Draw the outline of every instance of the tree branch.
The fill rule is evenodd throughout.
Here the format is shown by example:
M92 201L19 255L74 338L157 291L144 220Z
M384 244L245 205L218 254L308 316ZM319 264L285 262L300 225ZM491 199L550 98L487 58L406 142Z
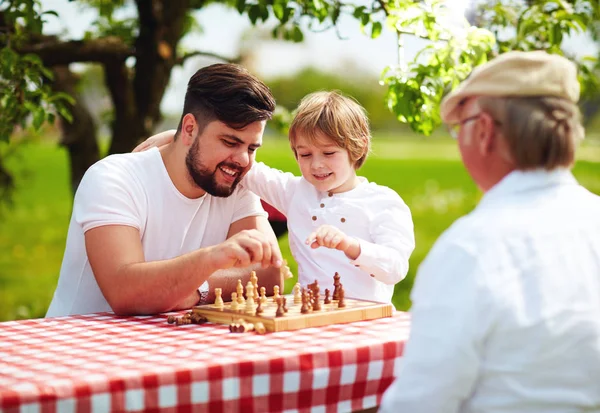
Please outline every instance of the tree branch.
M111 36L103 38L90 40L61 41L53 37L49 37L37 43L24 46L16 50L20 53L33 53L39 55L46 66L65 65L76 62L91 62L104 63L117 60L122 61L135 54L134 50L123 42L120 38Z
M175 65L182 65L190 58L197 56L201 56L212 57L220 60L224 62L233 63L238 63L241 61L241 57L229 58L223 56L215 53L210 52L198 51L186 53L182 56L178 57L175 61Z

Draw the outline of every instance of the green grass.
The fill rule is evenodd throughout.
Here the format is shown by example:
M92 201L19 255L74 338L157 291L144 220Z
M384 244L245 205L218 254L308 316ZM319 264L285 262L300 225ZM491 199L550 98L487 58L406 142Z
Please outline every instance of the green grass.
M71 210L71 195L69 189L67 155L63 149L48 143L38 143L22 148L20 158L12 159L12 165L25 173L20 175L13 208L5 211L0 220L0 321L43 316L51 299L58 277ZM455 220L473 209L481 195L463 168L454 141L436 138L404 139L376 138L373 153L359 173L370 180L391 187L399 193L411 209L415 225L416 247L410 261L410 270L407 278L396 286L393 302L398 309L405 310L410 307L409 295L417 267L439 235ZM580 149L579 160L574 171L581 183L594 192L600 194L600 150L592 143ZM258 159L280 169L299 173L287 141L271 139L265 142L258 155ZM286 236L280 240L281 248L294 274L297 268L291 257ZM294 279L286 282L286 291L290 291Z

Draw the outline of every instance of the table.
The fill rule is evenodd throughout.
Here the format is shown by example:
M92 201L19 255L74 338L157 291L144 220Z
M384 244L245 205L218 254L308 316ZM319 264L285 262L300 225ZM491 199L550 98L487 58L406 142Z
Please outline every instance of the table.
M370 408L379 404L383 392L392 382L408 335L410 322L408 314L397 312L390 318L261 335L250 333L238 334L230 333L227 326L213 324L176 326L166 323L166 315L138 317L120 317L110 313L4 322L0 324L0 412L82 412L134 411L263 412L345 412Z

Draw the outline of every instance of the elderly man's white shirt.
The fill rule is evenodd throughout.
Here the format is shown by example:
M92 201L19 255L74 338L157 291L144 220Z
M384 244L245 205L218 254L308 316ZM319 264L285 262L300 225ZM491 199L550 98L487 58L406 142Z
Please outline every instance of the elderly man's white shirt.
M80 314L111 310L97 284L87 257L84 234L87 230L106 225L125 225L139 229L145 260L150 261L170 259L200 248L218 244L226 239L231 223L248 216L266 215L260 204L259 198L240 185L230 197L214 197L208 194L196 199L189 199L181 194L170 179L159 151L155 148L144 152L127 154L112 155L96 163L86 172L76 193L58 285L46 317L74 314Z
M487 193L474 211L458 221L439 239L420 268L412 293L412 329L397 379L384 395L381 412L534 412L538 413L600 411L600 198L579 185L568 170L553 171L513 172Z
M271 168L261 163L256 163L243 181L247 188L286 215L288 222L290 249L298 265L298 279L304 285L318 280L322 291L333 288L333 275L338 271L347 297L352 297L390 303L394 289L394 285L406 276L409 264L408 260L415 246L412 218L409 209L397 193L389 188L372 183L361 177L358 187L345 193L331 194L320 192L303 178ZM308 236L322 224L335 226L348 235L356 238L360 241L361 254L355 261L349 260L343 252L322 247L313 249L305 243Z

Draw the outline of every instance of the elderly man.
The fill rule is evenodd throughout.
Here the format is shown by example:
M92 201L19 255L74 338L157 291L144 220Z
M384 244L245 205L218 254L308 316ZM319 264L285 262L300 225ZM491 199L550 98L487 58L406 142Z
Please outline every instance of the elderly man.
M381 406L382 412L600 412L600 198L579 185L569 170L573 166L576 143L584 137L578 109L579 87L575 66L565 58L543 52L511 52L503 55L474 70L470 77L442 102L441 115L457 138L462 160L470 175L485 194L474 211L456 222L441 236L419 269L412 295L412 329L398 377L385 394Z

